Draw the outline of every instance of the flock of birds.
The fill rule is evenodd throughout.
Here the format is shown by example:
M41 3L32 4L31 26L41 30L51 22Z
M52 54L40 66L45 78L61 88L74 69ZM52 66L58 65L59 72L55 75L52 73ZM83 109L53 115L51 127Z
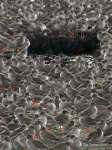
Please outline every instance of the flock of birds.
M93 144L94 150L95 148L94 143L112 144L112 75L111 77L112 69L112 37L111 33L112 17L112 4L111 0L53 0L36 0L33 2L25 0L12 1L10 0L0 0L0 48L2 53L4 53L6 48L11 49L17 49L17 53L13 52L10 59L3 57L3 54L0 54L0 84L1 88L0 101L0 150L11 150L13 146L17 150L29 149L30 150L65 150L80 149L83 143L80 139L80 133L84 131L83 127L89 128L87 130L86 140ZM58 31L60 37L63 36L63 32L67 29L70 33L70 37L74 38L74 32L81 32L81 38L85 37L84 33L91 33L92 31L97 32L97 37L100 42L101 51L101 55L90 64L88 63L87 59L84 59L79 56L75 60L71 60L69 65L63 66L59 55L57 56L47 64L45 62L44 56L33 58L27 54L28 47L30 46L30 41L25 37L24 30L26 27L33 33L41 34L48 37L53 35L53 31ZM33 118L28 117L28 112L35 108L36 110ZM73 120L74 113L77 114L78 122L74 119ZM55 135L54 130L57 125L59 130ZM103 83L101 79L98 84L97 80L98 78L103 78ZM9 34L11 30L13 32L13 36ZM94 129L89 133L90 128ZM21 31L23 33L16 34Z
M88 32L90 34L93 32L98 32L103 30L111 32L112 19L111 12L112 4L111 0L72 0L41 0L43 1L37 0L33 1L21 0L16 1L12 0L0 0L1 3L0 8L0 46L1 52L4 52L6 48L11 49L9 48L27 49L29 46L29 41L25 36L24 32L26 31L28 32L32 32L33 36L31 37L35 38L34 34L35 35L43 36L47 38L52 38L56 36L57 34L55 33L59 33L59 37L66 37L65 33L68 32L70 36L70 38L75 38L75 33L81 33L81 37L82 39L87 36ZM21 35L17 35L15 34L19 32L20 32L24 33ZM13 31L13 37L12 35L11 37L12 33Z

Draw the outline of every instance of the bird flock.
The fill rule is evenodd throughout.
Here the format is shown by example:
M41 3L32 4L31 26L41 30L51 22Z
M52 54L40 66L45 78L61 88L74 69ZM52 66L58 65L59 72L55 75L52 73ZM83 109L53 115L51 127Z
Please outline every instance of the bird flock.
M68 150L81 149L84 141L79 137L84 130L87 130L87 134L83 135L85 142L92 143L95 150L95 144L97 143L109 145L111 149L112 139L112 75L111 77L112 69L112 59L111 55L112 49L112 38L111 34L112 30L111 28L112 22L112 4L111 0L40 0L33 1L21 0L16 1L12 0L0 0L0 53L0 103L0 150L12 150L13 146L17 150L29 149L30 150ZM76 59L71 60L70 63L63 66L60 56L56 56L51 60L49 64L46 64L44 56L40 56L33 59L27 52L30 42L23 32L27 29L32 32L33 39L35 38L35 34L42 35L49 38L55 36L55 32L59 32L59 37L63 37L63 33L66 31L70 34L70 38L75 38L75 33L79 34L80 31L82 40L89 33L95 32L100 43L100 50L101 55L95 59L94 59L92 63L88 63L88 59L85 59L80 56L76 57ZM10 59L5 58L3 54L7 48L10 49L15 49L18 51L12 53ZM32 111L34 112L33 117L28 116ZM14 35L10 35L12 31Z

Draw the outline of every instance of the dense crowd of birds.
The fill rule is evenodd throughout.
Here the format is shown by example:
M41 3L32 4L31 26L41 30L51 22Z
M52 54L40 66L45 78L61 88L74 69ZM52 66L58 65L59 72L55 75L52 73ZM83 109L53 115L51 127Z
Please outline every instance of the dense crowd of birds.
M18 150L28 149L31 150L61 150L80 149L83 143L80 139L81 127L86 127L88 128L86 140L93 144L99 142L105 144L112 144L112 75L111 77L112 69L112 59L111 55L112 49L112 38L111 34L112 16L112 4L111 0L53 0L36 0L33 2L25 0L12 1L10 0L0 0L0 47L2 54L6 48L10 49L17 48L17 53L13 53L10 59L7 59L0 53L0 84L1 88L0 101L0 150L11 150L12 146ZM74 33L81 32L81 38L85 37L84 33L90 33L93 31L97 33L97 37L100 42L101 51L101 55L90 64L89 64L87 59L84 59L79 56L74 60L70 61L70 64L63 66L59 55L57 56L47 64L45 62L44 56L33 58L27 54L28 47L30 46L30 41L25 37L24 30L26 27L33 33L46 36L55 36L54 32L59 32L59 37L63 36L63 32L67 29L70 33L70 37L74 38ZM33 119L27 116L29 111L35 107L36 110ZM75 119L72 119L74 113L77 113L79 123L75 123ZM60 134L59 132L55 134L53 131L55 126L59 126ZM95 81L99 78L102 78L99 83ZM13 36L9 34L11 30L13 32ZM93 131L89 133L91 127ZM61 132L64 136L60 137Z
M111 28L112 20L111 12L112 4L111 0L72 0L41 0L43 1L37 0L33 1L21 0L16 1L12 0L0 0L1 3L0 8L0 31L1 29L0 36L0 49L1 49L3 53L5 49L8 48L8 49L13 48L23 49L28 47L29 45L29 40L26 38L24 33L27 33L26 34L30 32L32 33L32 38L35 38L35 35L39 35L41 37L43 36L47 38L52 38L57 36L57 33L59 33L59 37L66 37L67 32L70 37L71 38L75 38L75 35L81 33L81 37L82 39L87 36L88 32L90 34L93 32L98 32L103 30L111 32ZM17 35L15 34L22 31L23 35ZM12 36L12 32L13 34L15 36Z

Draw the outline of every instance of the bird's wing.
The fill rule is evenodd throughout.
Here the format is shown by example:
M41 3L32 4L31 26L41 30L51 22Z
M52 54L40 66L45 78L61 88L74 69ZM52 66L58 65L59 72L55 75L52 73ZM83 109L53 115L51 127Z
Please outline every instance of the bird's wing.
M110 135L112 130L112 127L107 128L104 132L104 136Z
M106 106L110 105L110 103L104 99L102 97L101 99L97 99L99 100L95 102L102 105L106 105Z
M87 18L95 17L94 16L94 11L92 11L87 14Z
M35 139L31 142L33 147L44 149L42 148L48 148L48 146L42 143L42 142Z
M51 140L56 141L54 140L58 141L60 139L57 137L52 133L48 131L47 131L49 136Z
M90 125L95 125L96 121L95 123L95 120L88 116L86 117L85 118L85 122Z
M105 111L102 112L97 115L99 116L96 116L95 120L97 121L98 120L105 117Z
M83 113L88 116L90 116L92 113L91 109L89 108L87 108Z
M22 70L16 66L14 65L12 65L11 68L12 68L17 72L22 73L24 71Z
M56 117L55 118L56 121L62 121L63 117L63 114L61 114Z
M88 140L89 140L95 135L96 131L91 132L88 136L87 139Z

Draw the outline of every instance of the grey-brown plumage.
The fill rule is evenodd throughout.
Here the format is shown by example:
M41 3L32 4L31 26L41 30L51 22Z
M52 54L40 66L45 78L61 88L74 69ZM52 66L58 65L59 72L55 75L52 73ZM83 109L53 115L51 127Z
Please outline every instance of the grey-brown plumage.
M0 149L3 150L8 150L6 149L11 150L12 149L12 145L11 140L9 136L5 136L4 141L5 142L1 142L0 145Z
M24 114L25 116L25 112L26 113L24 108L22 107L17 107L14 112L15 117L16 116L20 113Z
M27 105L27 100L24 98L22 98L18 100L15 104L19 107L24 107L22 108L26 109L28 104Z
M43 141L49 144L49 143L58 142L59 140L59 138L55 135L49 131L48 130L47 131L45 127L41 127L41 130L39 134L41 139L43 140L41 141Z
M21 76L21 75L15 72L14 69L11 68L9 71L8 76L9 79L14 82L20 81L22 77Z
M18 133L17 137L14 139L13 144L14 148L20 150L24 150L26 146L26 138L23 133L24 132L19 132L21 133Z
M74 111L75 109L70 102L67 102L64 98L59 104L59 109L62 110L66 109L70 111Z
M49 90L48 97L49 95L52 99L53 98L58 94L54 85L53 84L50 88L50 92Z
M43 108L47 108L51 113L54 113L55 109L56 111L55 101L51 98L48 102L48 104L43 105Z
M52 126L58 123L55 119L56 118L54 118L50 115L47 114L47 126Z
M16 65L12 64L11 66L12 70L13 68L15 72L18 73L22 73L24 71L22 69L17 67Z
M90 102L89 105L89 107L83 111L81 112L83 112L85 116L90 116L91 118L95 118L97 114L97 109L94 102Z
M95 129L99 127L100 127L103 132L104 132L104 129L105 131L108 126L105 120L103 119L99 120L101 121L96 122L95 127Z
M4 114L7 113L7 115L14 115L14 114L11 110L6 107L1 103L0 104L0 111L4 110L3 111ZM1 115L2 117L2 112L0 113Z
M75 98L78 93L78 91L72 88L71 85L67 84L66 87L66 88L65 92L68 97L72 100Z
M79 123L83 126L90 127L95 125L96 121L94 119L90 119L92 118L88 116L84 116L84 113L80 113L79 118Z
M14 113L14 111L17 107L17 106L14 102L10 100L8 104L7 108L13 111Z
M76 88L80 86L82 84L78 81L77 81L76 77L72 75L71 77L70 75L70 79L69 84L73 87L71 88Z
M92 89L91 93L92 91L91 96L95 93L97 93L99 95L97 96L104 97L105 99L106 93L104 90L96 89L96 87L93 89Z
M58 150L56 149L63 150L70 150L70 146L69 142L63 142L61 143L60 143L56 145L52 148L49 150Z
M6 136L10 135L10 131L6 126L2 125L1 127L0 125L0 138L4 138Z
M107 128L104 132L104 136L106 137L111 135L112 133L112 126L108 127Z
M21 127L20 127L15 130L9 135L11 139L15 138L19 132L21 132L27 128L28 127L24 124L22 124Z
M20 123L23 124L29 125L32 121L32 119L28 117L24 117L23 113L19 113L16 117L17 117Z
M8 78L2 75L0 77L1 85L4 86L9 86L11 84L11 80Z
M104 140L100 143L107 144L112 144L112 135L109 136Z
M66 86L65 79L66 78L63 77L59 78L59 79L56 85L56 89L59 94L63 94Z
M63 112L59 114L59 115L55 117L55 120L58 121L59 124L62 125L67 123L68 122L69 122L71 115L71 114L68 110L64 109L66 110L63 110Z
M31 150L35 149L39 150L43 150L48 148L48 146L44 144L40 141L36 139L33 139L35 138L31 135L28 135L27 137L26 144L28 148L29 149L33 149Z
M11 131L13 131L20 127L19 121L17 119L13 119L8 125L7 123L7 128Z
M29 124L28 129L23 130L23 134L26 136L30 134L32 134L34 137L36 133L35 128L35 126L34 125L30 125Z
M56 95L54 99L56 107L57 108L59 108L59 104L61 101L60 96L58 95Z
M64 131L65 134L72 130L74 126L74 121L71 121L65 126Z
M71 134L70 139L67 141L70 143L70 147L74 149L81 149L79 148L83 145L82 144L78 137L73 134Z
M103 109L101 108L105 108L110 105L110 102L109 102L105 99L104 98L97 95L98 94L93 94L92 99L96 104L97 107Z
M96 115L95 121L100 121L102 119L106 120L105 121L110 119L111 117L111 107L108 106L106 109L107 110L105 110L99 114L98 115L97 117Z
M96 129L96 130L92 132L88 135L87 140L93 143L98 143L103 137L103 133L101 129L99 128Z
M107 119L106 123L108 126L108 127L112 126L112 119L108 120Z
M77 95L75 99L74 100L74 104L76 108L82 107L80 106L83 105L85 102L85 100L83 96Z

